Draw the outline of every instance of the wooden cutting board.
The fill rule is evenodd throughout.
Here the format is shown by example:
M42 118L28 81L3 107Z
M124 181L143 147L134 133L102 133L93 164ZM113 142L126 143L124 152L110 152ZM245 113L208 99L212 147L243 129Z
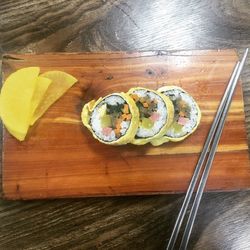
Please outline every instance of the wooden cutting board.
M152 194L184 192L187 188L188 184L220 100L224 92L234 66L238 58L234 50L211 51L196 51L166 52L162 51L135 53L118 52L88 53L27 55L5 55L3 62L3 73L5 78L12 72L22 67L35 66L41 66L41 72L52 70L61 70L70 73L79 80L60 100L56 102L38 122L30 130L25 142L18 142L5 129L3 135L3 146L2 179L4 198L9 199L33 199L67 197L102 196ZM185 141L178 143L169 143L156 148L150 145L138 146L130 145L114 147L102 144L95 140L80 121L80 114L83 104L91 99L117 91L127 91L130 87L143 86L155 89L166 84L174 84L180 86L189 92L197 101L200 106L202 113L201 123L197 131ZM250 170L241 83L236 91L214 162L212 170L205 190L219 190L224 191L246 189L250 188Z

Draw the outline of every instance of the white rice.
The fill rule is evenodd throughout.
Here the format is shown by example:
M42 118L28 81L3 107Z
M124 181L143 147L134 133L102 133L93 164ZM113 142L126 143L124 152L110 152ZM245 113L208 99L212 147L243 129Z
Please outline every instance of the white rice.
M162 98L158 95L153 92L142 89L137 89L139 90L135 90L133 93L137 94L140 97L144 97L148 96L151 100L156 99L157 101L157 111L160 115L159 120L154 122L154 123L153 127L149 129L139 126L136 135L138 137L144 138L151 137L157 134L165 124L167 120L167 108Z
M120 96L115 94L107 97L99 103L92 113L90 119L90 124L92 127L93 132L95 133L97 137L104 141L111 142L117 140L114 130L107 136L102 133L102 128L100 114L100 108L104 105L108 104L113 105L120 104L124 104L126 103L124 99ZM130 123L130 121L123 121L121 124L121 129L120 131L122 137L125 134L129 127Z
M189 121L185 124L180 132L176 133L172 127L167 131L166 136L176 138L181 137L191 132L195 127L197 123L198 115L198 110L194 100L191 96L184 92L178 89L172 89L162 93L165 94L167 96L173 95L177 97L178 96L180 96L183 101L187 103L191 110L190 113L190 117Z

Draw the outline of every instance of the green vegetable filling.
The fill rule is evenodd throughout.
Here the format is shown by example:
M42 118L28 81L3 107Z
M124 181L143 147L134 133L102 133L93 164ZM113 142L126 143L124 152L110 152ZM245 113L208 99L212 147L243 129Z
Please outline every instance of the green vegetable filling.
M152 100L149 96L141 97L140 97L136 94L132 94L131 96L134 100L135 101L140 113L140 120L142 121L143 118L147 118L151 117L152 113L156 111L157 109L157 100L155 99Z
M130 112L128 104L124 103L125 104L116 103L116 105L105 104L100 107L99 111L101 122L102 129L103 128L111 128L113 129L115 133L117 138L121 137L121 123L124 121L128 121L132 119L132 116Z
M184 127L180 124L178 124L178 121L180 117L182 117L190 119L190 115L191 109L189 105L181 98L180 94L177 95L179 96L173 95L175 94L170 94L169 97L173 103L175 112L174 115L174 120L179 126Z

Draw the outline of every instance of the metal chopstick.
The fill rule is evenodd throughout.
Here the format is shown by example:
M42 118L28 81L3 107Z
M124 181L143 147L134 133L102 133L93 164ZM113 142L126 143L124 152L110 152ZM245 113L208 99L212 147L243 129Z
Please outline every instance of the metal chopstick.
M200 156L190 183L181 208L176 221L172 234L168 243L167 250L171 250L173 249L183 221L185 215L193 193L195 187L199 177L200 172L207 154L213 137L220 118L226 102L227 97L231 89L232 83L237 71L239 66L239 62L237 62L234 69L227 87L225 91L224 95L217 110L217 112L213 122L211 126L210 130L203 148L202 152Z
M224 126L226 118L232 99L238 80L246 59L248 53L248 49L246 49L237 71L236 75L234 79L232 87L230 92L224 109L216 132L214 138L208 157L207 162L204 169L197 191L188 219L185 229L180 247L180 249L186 249L188 244L193 225L194 223L199 206L203 193L208 177L212 164L216 151Z

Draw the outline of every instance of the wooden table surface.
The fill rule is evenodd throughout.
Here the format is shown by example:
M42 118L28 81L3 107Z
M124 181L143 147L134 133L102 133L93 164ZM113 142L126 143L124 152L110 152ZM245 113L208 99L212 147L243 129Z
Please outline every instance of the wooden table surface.
M73 1L57 0L53 1L43 0L18 0L2 0L0 6L0 53L9 52L34 52L38 53L59 51L70 52L74 51L137 50L165 50L237 48L241 55L243 49L250 46L250 1L246 0L230 1L188 0L170 1L164 0L110 1L106 0L92 1L77 0ZM184 196L178 195L102 198L69 199L42 201L20 201L16 202L0 200L0 249L6 250L11 249L163 249L170 235L178 212ZM188 249L250 249L250 191L224 193L205 193L203 197ZM250 131L250 57L248 57L247 64L242 75L248 135Z

